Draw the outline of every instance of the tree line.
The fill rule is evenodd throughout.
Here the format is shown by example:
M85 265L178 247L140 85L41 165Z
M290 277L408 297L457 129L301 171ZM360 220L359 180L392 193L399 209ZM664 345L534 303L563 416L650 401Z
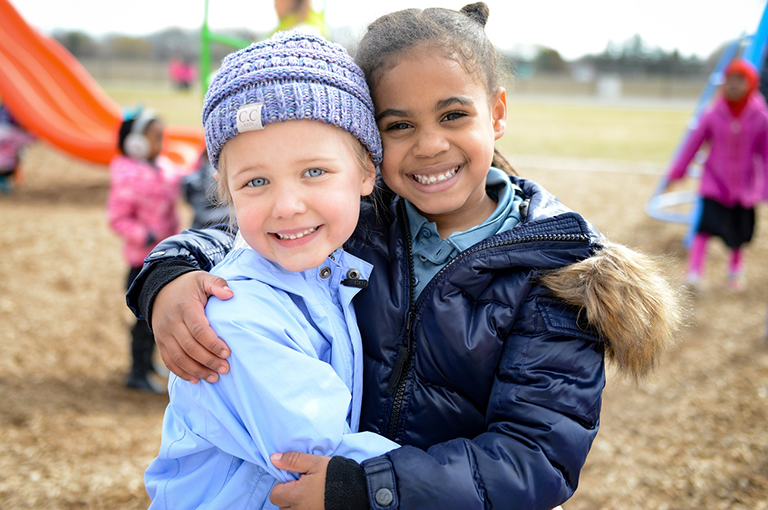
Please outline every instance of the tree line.
M573 61L565 60L556 49L542 46L537 48L533 56L507 51L501 53L510 63L513 69L528 68L530 72L552 74L567 73L574 65L587 66L598 73L610 73L622 76L643 75L687 76L707 74L714 66L723 50L724 45L705 60L694 56L683 56L677 50L667 51L651 46L638 34L621 43L609 42L602 53L585 55ZM96 38L82 31L57 31L52 36L77 58L92 58L165 61L175 57L196 62L200 54L200 36L198 31L175 28L170 28L147 36L132 36L121 34L114 34ZM331 38L343 45L354 55L354 43L348 30L331 33ZM233 49L218 43L212 43L213 62L219 61ZM227 33L239 38L256 41L268 35L240 30Z

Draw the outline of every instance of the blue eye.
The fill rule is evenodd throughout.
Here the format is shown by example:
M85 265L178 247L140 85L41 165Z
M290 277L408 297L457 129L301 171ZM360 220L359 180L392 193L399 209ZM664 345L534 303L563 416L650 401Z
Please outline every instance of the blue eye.
M265 185L269 182L264 178L256 178L251 180L246 183L246 186L255 187L260 187Z
M326 171L322 169L316 168L311 168L306 171L305 174L306 175L310 177L317 177L321 176L326 173Z

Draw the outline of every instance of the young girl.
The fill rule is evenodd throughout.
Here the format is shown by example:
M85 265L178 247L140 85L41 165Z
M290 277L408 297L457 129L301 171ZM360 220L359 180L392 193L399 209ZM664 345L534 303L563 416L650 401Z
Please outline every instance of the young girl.
M755 226L755 205L763 198L768 172L768 110L762 97L757 91L758 73L752 64L743 59L736 59L727 66L722 94L709 111L703 115L669 172L668 181L672 183L683 178L691 161L704 143L709 144L709 153L702 172L699 192L703 201L702 211L689 253L687 281L694 288L698 287L703 271L707 243L711 236L719 237L731 251L729 265L729 286L737 290L743 289L746 283L742 248L751 241Z
M156 245L158 241L179 232L179 223L175 208L179 193L180 174L170 161L161 156L164 128L162 121L150 109L129 113L119 128L117 144L120 152L110 163L111 183L107 206L108 220L111 227L123 240L123 252L129 266L127 281L129 287L141 269L144 259ZM126 381L127 387L141 391L153 393L165 393L165 387L151 375L154 371L152 360L154 345L153 335L145 320L137 320L131 330L131 344L132 366Z
M362 344L350 300L366 286L372 266L340 249L355 229L360 209L360 197L371 194L382 149L364 76L342 47L313 36L283 33L228 56L205 96L203 112L207 149L226 201L233 206L239 231L235 246L213 272L226 280L237 295L230 301L211 300L205 310L213 329L233 348L229 372L216 384L193 384L172 376L170 383L170 403L165 415L161 451L146 473L146 485L153 502L151 508L274 508L266 502L274 483L290 481L292 475L272 467L268 455L290 448L325 455L342 455L361 461L396 448L398 444L370 432L357 433L362 395Z
M480 2L458 12L446 9L406 10L382 17L370 26L356 53L372 92L384 150L380 171L387 187L377 208L365 203L357 229L345 248L364 257L376 266L366 291L355 298L365 357L361 427L395 440L401 447L363 462L295 453L272 456L275 466L306 474L298 481L274 487L270 500L283 508L388 509L553 508L569 498L577 487L579 474L598 429L606 350L626 373L646 374L674 333L680 317L673 291L645 257L605 241L586 221L533 182L505 174L493 166L495 140L505 132L507 99L497 77L496 53L483 32L488 8ZM226 373L226 365L207 350L226 356L230 350L206 327L200 311L209 292L226 299L232 294L222 281L198 271L165 285L181 273L210 268L233 243L224 231L210 230L166 241L130 291L130 302L152 318L168 367L190 380L213 375L193 359ZM180 345L194 345L185 355Z

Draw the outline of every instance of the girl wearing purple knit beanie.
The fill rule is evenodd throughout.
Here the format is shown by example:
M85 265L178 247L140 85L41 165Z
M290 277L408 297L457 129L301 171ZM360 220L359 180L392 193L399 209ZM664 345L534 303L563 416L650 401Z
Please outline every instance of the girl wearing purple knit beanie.
M234 247L212 272L226 281L237 297L226 301L210 299L205 313L213 329L233 349L229 371L217 384L193 384L172 374L169 383L170 402L165 414L160 452L144 474L153 509L211 508L274 508L267 498L275 483L292 481L299 475L275 468L269 460L270 453L288 450L331 456L336 455L362 462L399 446L394 441L370 432L358 432L362 393L362 344L351 299L367 286L372 266L341 248L356 229L362 197L372 193L376 167L381 161L381 145L370 96L361 71L343 48L314 36L284 33L228 56L205 97L203 115L207 152L216 170L222 199L230 205L239 228Z
M535 183L517 176L493 147L506 130L506 90L500 85L496 52L484 33L488 8L481 2L461 9L408 9L383 16L370 25L355 55L371 91L383 147L377 201L365 199L357 227L344 248L372 263L375 269L354 302L362 338L364 363L360 428L393 440L399 447L361 462L352 456L319 453L325 447L307 444L274 452L270 460L278 468L302 474L299 480L275 485L269 501L283 509L426 510L507 508L550 509L569 499L577 487L581 469L598 430L606 354L622 372L638 376L648 373L676 332L681 316L676 293L652 259L607 241L594 227ZM173 237L156 250L129 294L129 303L153 324L164 361L185 380L223 381L241 367L232 362L242 345L226 345L206 324L201 309L210 293L213 301L241 298L242 292L205 273L239 242L230 233L211 229ZM335 110L302 102L301 111L335 116ZM254 309L248 326L273 319L261 309ZM273 373L267 360L254 353L255 369ZM270 117L265 112L244 114L243 121L263 122ZM256 398L248 387L241 387L242 399ZM296 372L274 374L289 383ZM345 75L330 67L334 82ZM256 473L241 483L258 484ZM324 78L311 86L325 87Z

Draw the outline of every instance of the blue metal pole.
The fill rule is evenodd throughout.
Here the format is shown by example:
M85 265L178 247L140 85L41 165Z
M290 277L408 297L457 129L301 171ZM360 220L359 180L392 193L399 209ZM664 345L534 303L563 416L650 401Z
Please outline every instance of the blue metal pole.
M764 63L766 47L766 41L768 41L768 5L766 5L756 32L752 38L750 43L743 53L742 57L754 64L758 70L762 68Z

